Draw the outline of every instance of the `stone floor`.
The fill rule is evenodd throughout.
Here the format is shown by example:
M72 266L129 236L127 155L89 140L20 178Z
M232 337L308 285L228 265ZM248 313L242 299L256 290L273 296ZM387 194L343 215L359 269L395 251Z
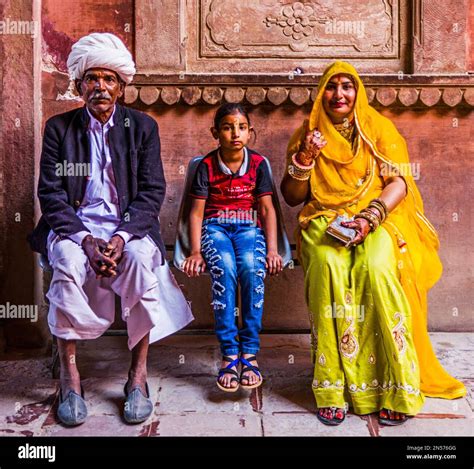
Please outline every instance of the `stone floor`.
M266 380L260 390L247 391L241 390L233 394L220 392L214 382L220 356L215 338L211 336L172 336L151 347L149 359L149 383L155 407L152 417L142 425L128 425L122 420L123 390L129 363L129 354L124 337L103 337L94 341L81 342L78 347L78 361L89 411L87 423L75 428L66 428L59 424L55 416L58 399L57 381L51 378L49 357L23 358L18 353L0 357L0 436L82 436L86 435L105 436L328 436L473 436L474 376L472 368L474 349L474 333L432 333L432 340L439 358L447 370L466 384L469 393L465 398L452 401L428 398L421 413L401 427L380 427L374 416L359 417L349 414L344 424L338 427L326 427L315 418L315 404L311 390L311 368L308 337L301 335L263 335L259 361Z

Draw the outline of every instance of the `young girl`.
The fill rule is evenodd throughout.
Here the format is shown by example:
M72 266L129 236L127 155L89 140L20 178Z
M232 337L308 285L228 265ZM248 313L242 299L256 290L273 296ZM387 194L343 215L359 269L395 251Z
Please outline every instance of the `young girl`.
M215 329L223 357L223 361L217 379L217 386L225 392L235 392L239 386L249 389L260 386L263 379L257 364L256 354L259 350L259 333L261 328L264 298L264 279L267 271L272 275L279 273L283 268L282 259L277 251L277 226L275 210L272 202L273 186L268 166L264 158L246 147L252 131L248 114L241 105L231 103L220 106L216 113L211 133L219 142L219 147L205 156L198 166L189 195L193 198L190 215L190 235L191 255L184 261L183 270L189 277L196 277L207 265L212 281L212 301L215 317ZM238 280L241 286L242 328L238 329L237 321L236 294ZM240 378L236 368L242 362Z

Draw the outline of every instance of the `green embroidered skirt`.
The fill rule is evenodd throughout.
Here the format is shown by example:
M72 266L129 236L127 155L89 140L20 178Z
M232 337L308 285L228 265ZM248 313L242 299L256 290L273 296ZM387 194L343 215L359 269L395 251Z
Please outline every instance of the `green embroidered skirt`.
M361 415L379 411L383 408L414 415L423 407L424 397L420 390L420 380L418 362L412 338L410 307L399 280L393 244L390 236L381 225L377 231L370 233L362 244L348 249L341 243L325 233L329 221L323 216L312 220L306 230L301 230L300 256L305 274L305 291L312 331L312 354L314 365L314 378L312 386L318 408L333 406L343 408L346 401L355 413Z

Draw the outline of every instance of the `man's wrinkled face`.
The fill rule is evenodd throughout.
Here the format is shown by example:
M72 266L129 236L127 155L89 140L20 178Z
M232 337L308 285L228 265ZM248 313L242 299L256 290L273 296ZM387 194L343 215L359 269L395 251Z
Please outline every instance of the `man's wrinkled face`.
M107 114L112 111L117 99L123 95L124 85L115 72L104 68L93 68L86 71L82 79L76 81L76 86L78 91L84 100L90 112L96 117L100 115Z

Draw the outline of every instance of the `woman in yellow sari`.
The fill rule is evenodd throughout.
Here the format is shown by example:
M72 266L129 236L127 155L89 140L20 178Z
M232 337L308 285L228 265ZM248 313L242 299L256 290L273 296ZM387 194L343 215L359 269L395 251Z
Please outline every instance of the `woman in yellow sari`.
M296 235L299 258L305 273L305 291L311 324L314 371L313 390L318 408L317 417L327 425L339 425L344 419L348 408L361 415L377 412L381 424L396 425L419 413L425 396L452 399L466 395L464 385L449 375L440 365L433 351L427 331L427 292L440 277L442 268L437 252L439 241L435 230L424 215L422 200L411 173L406 144L392 123L369 105L365 89L355 69L347 63L335 62L326 69L319 84L319 91L309 119L293 135L288 145L287 170L281 185L282 194L290 206L305 204L298 217L299 225ZM346 244L328 234L325 229L339 216L344 216L343 227L353 229L355 237Z

